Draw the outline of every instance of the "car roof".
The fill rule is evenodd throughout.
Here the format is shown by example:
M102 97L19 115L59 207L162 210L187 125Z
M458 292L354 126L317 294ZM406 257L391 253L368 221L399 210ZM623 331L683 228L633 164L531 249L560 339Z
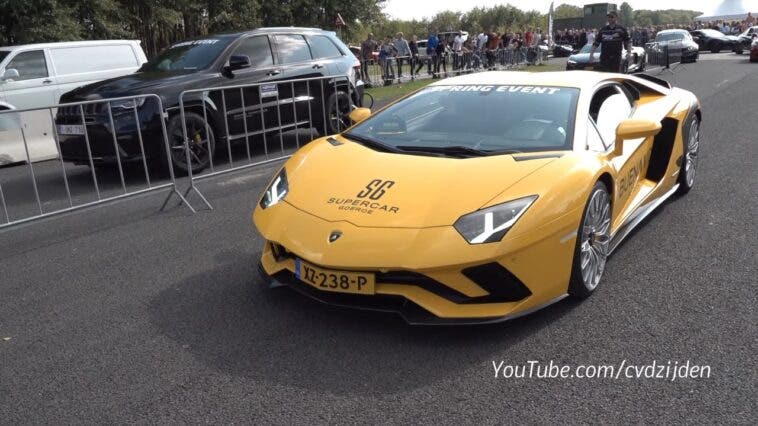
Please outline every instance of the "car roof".
M568 72L564 71L548 72L504 71L492 71L488 72L470 74L441 80L430 85L431 86L464 85L529 85L586 88L588 89L609 78L610 74L587 71L574 71Z
M657 34L668 33L688 33L688 31L684 29L665 29L667 30L662 30L657 33Z
M0 51L14 51L24 49L24 50L31 49L53 48L66 47L80 47L96 45L106 45L130 43L141 43L140 40L97 40L75 41L62 42L40 43L20 45L4 46L0 47Z
M334 34L334 31L324 30L319 28L305 27L296 27L292 26L290 27L263 27L246 31L241 31L215 34L206 36L206 37L235 36L237 37L252 34L265 34L283 32L296 32L311 33L330 34Z

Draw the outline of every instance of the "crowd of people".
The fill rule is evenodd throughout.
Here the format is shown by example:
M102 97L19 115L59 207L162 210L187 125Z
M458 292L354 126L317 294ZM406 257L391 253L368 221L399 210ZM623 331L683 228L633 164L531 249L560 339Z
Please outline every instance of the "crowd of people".
M403 77L404 66L407 66L407 75L414 79L425 68L428 75L438 78L448 75L448 64L453 74L476 69L491 69L498 65L517 63L532 64L542 59L540 46L548 47L549 42L548 33L539 28L525 28L520 31L499 32L494 30L480 32L467 37L461 32L430 32L421 53L419 39L416 35L411 35L408 40L402 32L398 32L394 37L389 35L377 41L371 33L361 44L360 53L364 80L371 81L368 65L374 63L374 54L378 51L378 64L381 70L381 77L386 83ZM727 34L739 34L756 24L756 18L749 13L744 21L717 21L707 22L697 21L685 26L678 26L673 24L652 26L634 26L626 30L630 43L635 46L642 46L654 40L657 32L667 29L682 28L690 31L705 28L712 28ZM586 45L595 43L601 30L584 28L557 29L553 35L553 43L561 45L569 45L574 49L579 49Z
M481 32L477 35L466 36L461 32L431 32L426 39L425 46L419 50L419 38L413 34L408 41L401 31L394 36L387 36L380 40L376 40L373 34L369 34L366 40L362 41L360 55L363 63L362 70L365 80L370 81L368 64L373 63L374 53L378 51L378 63L382 73L381 77L386 82L403 77L403 65L408 65L408 76L415 79L425 66L427 75L440 78L448 75L448 65L451 73L457 74L478 69L491 69L498 65L521 63L532 64L541 60L537 46L541 44L547 47L547 35L539 29L530 28L525 31L501 33L493 30Z
M752 13L748 13L746 19L739 21L726 21L722 20L712 21L695 21L687 25L677 25L673 24L649 26L633 26L627 29L633 46L644 46L645 44L654 40L656 34L660 31L670 29L684 29L688 31L692 31L707 28L717 30L726 35L739 35L758 22ZM585 28L572 28L557 30L554 33L554 44L569 45L575 49L579 49L586 44L592 44L597 36L597 30Z

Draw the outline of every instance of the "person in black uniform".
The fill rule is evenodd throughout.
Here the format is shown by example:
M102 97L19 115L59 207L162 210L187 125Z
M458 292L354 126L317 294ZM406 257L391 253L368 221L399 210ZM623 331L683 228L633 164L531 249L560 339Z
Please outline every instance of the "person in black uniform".
M599 31L590 53L590 62L592 62L597 47L601 45L600 64L596 69L601 71L612 72L622 72L622 48L626 48L627 52L631 51L630 38L626 28L618 24L618 15L616 11L612 11L607 14L608 20L608 24Z

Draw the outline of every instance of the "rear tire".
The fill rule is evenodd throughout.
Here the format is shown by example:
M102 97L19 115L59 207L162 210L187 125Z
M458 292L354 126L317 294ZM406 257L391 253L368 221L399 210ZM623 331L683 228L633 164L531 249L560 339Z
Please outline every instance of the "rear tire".
M602 277L610 248L610 237L611 209L609 193L605 185L601 182L596 182L590 194L583 213L577 233L570 280L567 294L575 298L582 299L589 297L596 289Z
M683 195L689 192L694 185L698 163L700 136L700 121L695 113L691 113L685 122L683 136L683 152L678 179L679 186L677 193Z

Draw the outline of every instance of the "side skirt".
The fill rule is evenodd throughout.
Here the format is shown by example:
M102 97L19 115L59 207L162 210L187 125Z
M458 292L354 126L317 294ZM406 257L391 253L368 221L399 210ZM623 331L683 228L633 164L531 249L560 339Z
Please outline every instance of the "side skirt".
M631 231L637 227L645 218L677 191L679 184L675 184L667 193L645 205L639 207L619 229L612 238L609 254L613 252Z

